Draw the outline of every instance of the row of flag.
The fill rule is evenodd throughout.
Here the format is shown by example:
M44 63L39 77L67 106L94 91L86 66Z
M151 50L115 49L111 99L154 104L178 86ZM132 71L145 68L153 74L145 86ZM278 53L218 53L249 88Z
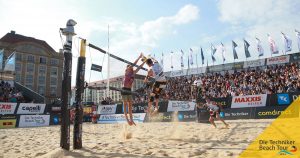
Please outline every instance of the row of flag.
M282 32L281 31L283 42L284 40L284 48L285 53L288 52L292 51L292 40L287 35ZM278 48L273 39L269 34L267 34L270 47L271 54L278 54L279 52ZM264 55L264 50L261 43L260 39L256 37L256 49L258 53L259 58L260 57ZM243 40L244 44L245 56L247 58L251 57L251 55L249 49L250 45L248 41L244 39ZM232 40L232 42L233 56L234 60L239 58L236 48L238 45L236 42ZM215 61L216 63L215 53L216 55L217 49L212 43L211 45L211 58L214 64ZM222 42L220 48L222 54L223 64L226 60L226 51L225 47L223 43ZM188 59L188 67L193 65L193 51L191 47ZM297 42L299 50L300 52L300 31L296 30L295 31L298 42ZM185 53L181 48L181 66L183 69L184 65L184 62L183 58ZM204 55L202 47L200 50L202 62L202 66L203 65L205 60ZM175 52L171 52L171 69L173 69L172 57L174 53ZM162 52L161 64L163 65L163 54ZM197 55L196 53L196 57L197 59Z
M2 50L4 49L0 50L0 70L3 71L15 71L15 62L16 54L15 52L11 53L11 54L7 59L4 64L4 69L3 66L4 50Z

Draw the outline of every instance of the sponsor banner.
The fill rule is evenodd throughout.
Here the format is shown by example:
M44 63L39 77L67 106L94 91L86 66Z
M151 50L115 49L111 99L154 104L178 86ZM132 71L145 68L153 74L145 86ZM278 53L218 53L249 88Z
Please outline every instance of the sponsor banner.
M171 77L183 76L186 75L186 71L184 70L180 70L176 71L171 71L170 76Z
M292 56L290 58L291 62L295 62L300 61L300 53L297 53L289 55Z
M169 101L168 104L167 112L178 111L193 111L195 108L196 103L195 102L183 101Z
M20 103L19 107L18 108L17 114L43 114L45 109L45 105L47 104L42 104L26 103Z
M243 69L243 66L244 62L236 62L235 64L234 62L233 69Z
M259 59L259 60L245 61L244 64L244 68L255 67L264 66L265 64L265 59Z
M139 103L137 104L133 104L132 108L132 112L135 113L145 113L145 108L146 110L148 106L147 103ZM163 102L159 102L158 107L159 107L158 112L167 112L168 104L169 103L165 101ZM118 104L116 110L116 114L123 114L124 112L123 106L122 104Z
M231 108L235 108L252 107L259 107L266 106L267 94L263 94L259 95L254 95L242 96L238 96L232 97L232 101Z
M113 104L115 105L99 105L97 110L97 114L115 114L116 112L117 104Z
M196 112L194 111L184 111L180 112L170 112L158 113L149 117L148 116L145 118L145 122L191 122L196 121L197 117Z
M297 99L300 99L300 92L294 92L292 93L284 93L272 94L268 95L268 101L267 106L287 106L291 104L293 104L291 103Z
M105 115L100 115L100 116L97 122L100 123L106 124L111 123L125 123L127 122L125 117L124 114L103 114ZM134 112L133 117L134 122L143 123L145 118L146 113L135 113Z
M211 101L215 102L216 105L218 105L224 109L229 108L230 108L230 100L231 98L230 97L226 98L228 97L225 97L221 98L211 98Z
M259 107L255 108L255 114L254 118L257 119L272 119L276 118L281 115L282 115L286 116L283 118L292 118L299 117L299 109L296 109L296 111L292 111L292 109L286 108L289 106L271 106L269 107Z
M9 128L15 128L16 126L16 119L0 119L0 129Z
M50 125L59 125L61 122L60 114L52 114L54 115L50 115Z
M0 102L0 114L3 114L1 115L6 114L14 114L17 104L17 103Z
M20 118L19 122L19 126L17 127L32 127L45 126L49 126L50 119L50 115L21 115Z
M269 58L267 58L267 65L280 64L289 63L290 56L288 55L286 56L281 56Z
M220 113L220 117L225 119L228 120L245 119L251 119L253 115L254 108L237 108L233 109L225 109Z

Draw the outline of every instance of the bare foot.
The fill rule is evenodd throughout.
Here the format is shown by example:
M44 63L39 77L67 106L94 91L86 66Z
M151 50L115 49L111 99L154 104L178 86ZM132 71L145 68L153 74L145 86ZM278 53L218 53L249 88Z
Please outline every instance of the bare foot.
M127 121L129 126L132 126L133 124L131 121Z

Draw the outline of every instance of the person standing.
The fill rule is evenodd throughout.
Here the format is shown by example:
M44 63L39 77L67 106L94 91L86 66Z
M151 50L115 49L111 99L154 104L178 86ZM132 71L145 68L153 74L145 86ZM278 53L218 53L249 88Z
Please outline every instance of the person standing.
M145 61L143 61L141 65L137 68L136 67L135 71L132 65L127 65L126 70L125 68L125 73L123 81L123 85L121 93L123 102L124 114L128 124L131 126L131 125L135 125L132 114L132 95L131 91L135 77L135 74L142 68L145 63ZM143 56L142 52L136 60L135 59L134 65L136 65L140 58L141 59ZM129 114L129 119L128 116L128 112Z

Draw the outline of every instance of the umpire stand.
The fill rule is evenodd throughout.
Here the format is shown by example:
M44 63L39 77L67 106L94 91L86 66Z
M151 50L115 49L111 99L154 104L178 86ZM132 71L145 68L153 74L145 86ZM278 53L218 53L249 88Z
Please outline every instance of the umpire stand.
M61 28L60 30L65 37L66 35L66 40L63 48L64 56L64 68L63 73L62 88L61 101L62 99L61 112L61 137L60 146L64 149L69 150L70 146L70 115L69 108L71 93L71 80L72 60L72 38L75 34L76 35L74 31L74 27L77 23L73 20L71 19L67 21L66 28Z
M82 96L83 91L84 93L85 68L85 64L86 60L85 56L86 50L86 40L82 39L81 42L80 56L78 59L77 67L76 84L75 106L75 115L73 139L73 148L76 149L81 149L82 147L82 125L83 115Z

